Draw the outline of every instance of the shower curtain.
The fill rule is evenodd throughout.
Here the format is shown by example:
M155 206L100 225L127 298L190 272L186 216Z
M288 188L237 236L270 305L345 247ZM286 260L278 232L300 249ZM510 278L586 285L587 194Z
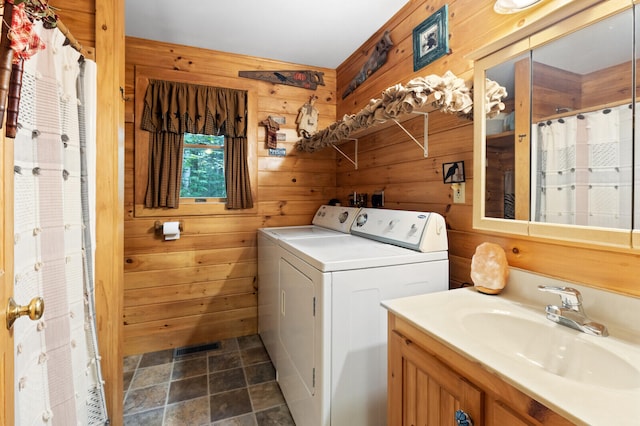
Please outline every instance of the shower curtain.
M631 128L632 110L628 104L616 107L535 123L532 130L532 217L536 221L550 223L569 224L624 229L631 229L632 133Z
M96 68L94 62L81 58L78 52L64 44L65 38L58 29L45 30L38 20L37 30L47 47L25 62L17 134L14 143L14 209L14 298L21 303L41 295L45 302L44 316L38 321L17 321L14 326L15 355L15 412L17 425L102 425L108 423L96 337L93 292L93 246L94 213L95 161L95 104Z

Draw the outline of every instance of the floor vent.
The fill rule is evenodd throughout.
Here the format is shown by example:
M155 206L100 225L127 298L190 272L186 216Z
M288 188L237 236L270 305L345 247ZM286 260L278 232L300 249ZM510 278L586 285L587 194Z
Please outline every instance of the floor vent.
M214 342L212 343L204 344L178 348L174 349L173 357L175 358L181 356L193 354L199 352L220 349L220 342Z

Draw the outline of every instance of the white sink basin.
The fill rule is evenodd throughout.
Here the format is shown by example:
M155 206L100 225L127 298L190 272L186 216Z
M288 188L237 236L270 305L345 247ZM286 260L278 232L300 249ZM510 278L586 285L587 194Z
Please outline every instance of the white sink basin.
M469 333L469 337L490 346L494 350L533 365L555 375L582 383L614 389L630 389L638 387L640 383L640 370L605 347L597 345L585 339L581 332L548 321L542 313L537 319L526 318L513 311L494 311L469 313L459 317L463 328Z
M640 313L640 299L597 290L570 283L582 293L586 313L595 321L603 323L609 330L609 337L592 336L548 320L545 314L545 305L560 303L560 298L537 290L538 285L569 285L563 281L528 273L512 268L508 287L498 296L483 295L470 288L429 294L382 302L387 309L498 376L524 393L579 425L607 425L632 423L640 418Z

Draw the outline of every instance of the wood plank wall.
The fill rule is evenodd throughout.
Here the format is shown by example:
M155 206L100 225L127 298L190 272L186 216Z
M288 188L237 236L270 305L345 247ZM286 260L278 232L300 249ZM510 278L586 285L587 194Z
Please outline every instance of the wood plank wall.
M429 115L429 158L424 159L420 149L399 129L381 131L362 138L359 142L359 167L357 171L348 162L337 159L337 196L343 199L353 191L370 193L375 190L385 190L386 208L434 211L444 214L449 230L451 287L470 282L470 263L476 247L485 240L499 244L506 250L510 265L559 278L640 297L640 263L637 251L611 249L595 246L579 246L567 243L529 238L514 238L476 231L472 228L473 154L473 125L471 121L460 120L437 112ZM385 64L344 100L338 99L337 107L338 117L359 111L373 98L378 98L383 90L397 83L405 83L417 76L443 73L448 70L470 81L474 65L465 55L508 34L527 23L527 14L497 15L492 10L494 0L471 1L467 0L424 0L410 2L337 69L337 93L341 94L369 56L385 30L390 30L394 45ZM413 72L412 29L446 3L449 8L449 38L451 54L437 60L417 72ZM467 175L465 204L453 204L450 186L442 183L442 162L464 160ZM423 138L421 118L416 118L407 124L417 139Z
M168 216L157 218L137 218L134 214L134 104L143 100L135 98L135 67L140 66L184 72L184 80L208 78L213 81L221 77L254 87L257 81L237 77L240 70L285 70L310 69L309 66L132 38L126 38L126 73L125 232L124 351L126 355L213 341L257 332L257 265L256 232L258 227L308 224L319 206L335 196L335 154L329 151L316 154L297 153L294 148L297 135L295 122L299 108L314 94L319 97L315 104L320 113L320 126L326 126L335 120L335 70L311 68L324 73L325 86L321 86L315 91L258 81L258 122L270 116L284 117L287 122L279 127L287 139L277 145L286 148L287 157L270 157L264 143L265 127L258 126L257 134L251 136L258 147L257 213L240 216ZM168 242L153 237L154 220L181 220L185 226L180 240Z

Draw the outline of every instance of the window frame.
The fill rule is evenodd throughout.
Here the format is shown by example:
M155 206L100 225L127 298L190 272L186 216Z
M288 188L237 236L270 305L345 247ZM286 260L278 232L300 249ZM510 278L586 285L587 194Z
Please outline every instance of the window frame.
M254 215L258 212L257 182L258 174L257 147L258 121L256 117L257 111L258 90L256 85L252 80L246 79L240 81L232 78L199 74L140 66L135 66L134 155L134 188L133 213L134 217L206 216L231 216ZM207 202L196 202L196 198L180 198L178 208L146 208L144 202L148 178L148 165L150 132L140 129L140 122L143 112L145 95L150 79L159 80L165 80L227 88L247 91L247 162L250 178L252 196L254 200L254 207L247 209L226 209L226 199L207 199Z

